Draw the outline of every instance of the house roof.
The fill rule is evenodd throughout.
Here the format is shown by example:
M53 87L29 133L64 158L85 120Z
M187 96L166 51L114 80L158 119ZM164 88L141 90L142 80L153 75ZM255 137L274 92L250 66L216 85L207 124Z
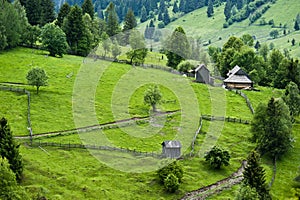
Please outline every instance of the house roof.
M242 69L237 65L232 69L230 70L229 71L227 74L228 77L235 74L240 70Z
M223 81L226 83L230 82L231 83L252 83L252 81L245 75L232 75L230 76L226 79Z
M196 72L203 68L204 69L208 71L210 71L206 68L205 64L202 64L198 65L199 66L195 69L195 73Z
M181 144L180 141L170 140L172 141L165 141L161 144L165 147L170 148L181 148Z

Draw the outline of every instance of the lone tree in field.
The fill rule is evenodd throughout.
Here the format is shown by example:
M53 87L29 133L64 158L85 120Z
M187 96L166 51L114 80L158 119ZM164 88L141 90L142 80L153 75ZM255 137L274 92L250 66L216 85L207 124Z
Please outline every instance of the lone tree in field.
M144 95L144 102L147 104L152 106L153 112L156 112L156 106L160 101L162 99L162 95L157 85L153 86L150 86L152 87L148 88Z
M48 77L46 73L43 69L36 67L37 68L32 68L28 73L26 77L27 80L29 85L36 86L37 90L37 94L38 94L40 86L47 86L48 82Z
M252 124L251 130L252 134L253 132L252 141L257 143L257 148L261 155L267 154L276 160L276 156L277 157L282 155L292 147L293 138L292 135L292 126L290 114L289 110L285 103L280 99L276 100L273 98L271 98L267 106L261 103L256 110Z
M244 170L243 175L244 179L243 180L243 184L250 186L251 188L256 190L256 191L259 195L260 199L271 199L270 196L266 183L265 178L265 173L264 169L260 165L260 158L259 154L255 151L252 151L249 155L247 159L247 165Z
M222 165L227 166L229 165L230 156L228 151L222 149L218 147L214 146L204 157L206 161L208 161L211 166L216 169L220 169L220 168Z
M22 177L23 167L22 158L20 154L19 153L19 146L14 140L8 123L6 119L3 117L0 121L0 156L7 159L9 163L10 167L10 168L15 174L16 180L20 181Z

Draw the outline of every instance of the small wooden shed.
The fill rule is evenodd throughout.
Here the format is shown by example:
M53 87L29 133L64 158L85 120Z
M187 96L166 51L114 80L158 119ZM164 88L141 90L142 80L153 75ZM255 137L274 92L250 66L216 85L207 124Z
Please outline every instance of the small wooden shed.
M180 141L170 140L172 141L164 141L162 144L162 154L164 157L171 158L179 158L181 155L181 146L182 148Z
M234 68L227 73L228 78L225 79L224 82L225 87L228 88L240 89L249 88L253 88L253 82L250 78L247 73L243 71L240 67L236 65Z
M210 71L208 69L205 65L206 64L200 64L195 70L195 78L196 82L198 82L206 84L213 84L213 79L210 75Z

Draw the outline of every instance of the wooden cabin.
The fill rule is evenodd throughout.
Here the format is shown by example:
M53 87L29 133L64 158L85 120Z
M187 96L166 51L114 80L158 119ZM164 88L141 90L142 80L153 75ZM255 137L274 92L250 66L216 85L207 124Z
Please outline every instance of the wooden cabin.
M213 84L213 80L211 76L210 77L210 72L207 67L203 64L200 64L195 70L195 78L196 82L198 82L206 84Z
M227 73L227 77L223 82L226 88L235 89L249 89L253 88L253 82L250 78L247 73L243 71L240 67L236 65L234 68Z

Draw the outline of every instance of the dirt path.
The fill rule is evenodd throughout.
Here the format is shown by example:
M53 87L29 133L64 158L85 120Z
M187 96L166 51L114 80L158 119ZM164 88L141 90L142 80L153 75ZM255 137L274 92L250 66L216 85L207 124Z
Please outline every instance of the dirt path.
M31 137L34 138L49 136L62 135L63 135L75 133L79 133L90 132L90 131L103 129L107 127L122 127L130 125L134 122L146 120L150 120L152 118L150 117L158 116L162 116L164 115L177 113L177 112L181 110L174 110L176 111L159 112L155 113L155 115L154 116L142 117L135 117L127 119L119 120L117 121L100 124L83 127L77 128L78 129L73 129L58 131L50 132L35 134ZM16 136L13 138L20 139L30 139L30 136Z
M228 177L219 181L215 183L193 191L185 194L186 195L182 197L181 200L201 200L205 199L210 196L214 194L216 194L222 191L223 190L230 188L234 185L240 183L243 179L243 178L242 174L247 163L246 161L243 161L241 167L235 172Z

